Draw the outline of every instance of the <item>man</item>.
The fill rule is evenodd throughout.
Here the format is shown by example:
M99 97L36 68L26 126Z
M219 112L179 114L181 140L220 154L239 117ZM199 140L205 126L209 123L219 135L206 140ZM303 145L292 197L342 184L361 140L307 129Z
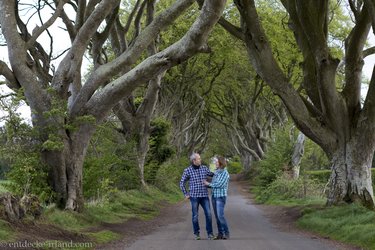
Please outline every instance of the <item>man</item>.
M206 180L207 176L212 176L213 174L207 167L201 164L201 156L197 153L193 153L190 157L191 165L184 170L180 183L180 187L185 197L185 199L189 199L192 207L192 217L193 231L196 240L200 240L200 230L198 216L198 209L200 204L203 209L205 214L206 224L206 228L208 239L213 240L212 219L210 207L210 204L207 187L204 185L203 180ZM186 182L189 182L189 191L187 191L185 186Z

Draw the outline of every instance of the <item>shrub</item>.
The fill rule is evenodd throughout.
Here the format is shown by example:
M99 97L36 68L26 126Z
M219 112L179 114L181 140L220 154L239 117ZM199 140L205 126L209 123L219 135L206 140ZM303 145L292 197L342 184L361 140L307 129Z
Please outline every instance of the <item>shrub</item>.
M47 166L43 165L40 158L40 144L38 140L36 140L36 130L17 117L11 117L13 118L6 122L5 127L0 131L0 136L4 143L0 148L0 156L2 164L6 165L7 170L4 174L8 182L3 185L6 189L15 194L21 196L25 194L29 195L32 194L37 195L40 201L45 202L50 201L53 196L53 192L48 184L48 170Z
M307 178L291 179L288 175L284 174L275 179L269 186L261 191L258 195L256 199L260 202L264 202L277 199L279 200L294 199L301 199L309 197L320 197L323 193L324 185L314 180L312 180Z
M227 170L228 170L229 174L237 174L241 172L243 168L242 169L242 165L241 162L229 162Z
M331 172L331 170L315 170L313 171L308 171L304 172L310 177L308 178L318 181L320 183L327 183L329 179Z
M283 169L287 165L290 160L293 144L289 138L289 134L287 128L282 130L275 130L275 141L271 144L267 153L264 159L257 164L254 165L257 174L255 178L255 183L262 188L266 187L271 183L282 173Z
M156 179L156 175L162 163L166 161L175 153L173 148L170 145L167 138L171 127L170 123L162 117L157 117L151 121L151 126L152 128L149 140L149 144L150 148L147 154L146 164L144 169L145 181L151 184L155 184Z
M37 195L40 201L45 202L49 201L53 198L53 193L47 181L48 175L47 167L42 164L39 159L39 155L35 154L29 154L20 154L19 158L15 159L10 170L7 174L7 180L12 180L4 185L8 190L17 195L21 196L25 194L32 194Z
M304 150L304 154L301 160L301 166L303 166L303 169L308 170L318 170L329 169L329 164L330 166L329 160L326 155L320 147L310 139L306 138L305 143Z
M151 126L152 128L149 141L150 148L148 153L147 162L157 162L159 165L167 160L175 153L173 148L170 145L168 141L168 133L169 135L171 125L169 121L162 117L157 117L151 121Z
M155 186L159 188L160 190L165 191L169 190L172 186L178 185L184 169L189 165L189 163L188 159L182 158L175 161L170 161L161 165L156 174L155 181Z
M84 163L83 174L83 189L85 198L90 198L101 199L107 197L117 190L127 190L141 187L140 186L140 181L135 150L135 141L131 140L125 141L124 137L116 131L116 124L108 122L99 126L91 141Z

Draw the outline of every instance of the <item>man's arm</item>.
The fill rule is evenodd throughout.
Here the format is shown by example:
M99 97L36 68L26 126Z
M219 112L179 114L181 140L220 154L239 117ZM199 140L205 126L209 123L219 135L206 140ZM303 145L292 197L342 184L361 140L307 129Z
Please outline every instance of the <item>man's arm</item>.
M185 184L188 180L189 179L189 175L187 174L187 170L185 169L183 173L182 177L180 181L180 185L179 183L180 188L186 198L187 196L188 198L189 194L186 189Z
M206 166L205 166L207 169L207 176L212 177L214 176L214 172L211 172L209 168Z

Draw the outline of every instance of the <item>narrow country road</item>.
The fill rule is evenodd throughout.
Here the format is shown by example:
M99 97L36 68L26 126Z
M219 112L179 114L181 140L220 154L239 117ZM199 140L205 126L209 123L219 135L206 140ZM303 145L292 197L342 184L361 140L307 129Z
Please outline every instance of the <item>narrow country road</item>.
M241 188L236 182L232 182L230 188L226 209L226 216L230 227L231 235L231 240L207 240L203 211L200 207L200 218L201 234L202 240L194 241L192 231L190 204L188 201L178 208L183 210L184 217L184 221L160 227L155 230L150 234L140 237L130 246L122 249L137 250L144 250L148 249L159 250L204 250L211 249L220 250L224 249L237 250L294 250L310 250L337 249L334 244L324 243L318 239L313 239L297 233L282 232L277 229L262 214L260 210L250 203L249 199L242 195ZM216 221L213 219L214 232L216 233Z

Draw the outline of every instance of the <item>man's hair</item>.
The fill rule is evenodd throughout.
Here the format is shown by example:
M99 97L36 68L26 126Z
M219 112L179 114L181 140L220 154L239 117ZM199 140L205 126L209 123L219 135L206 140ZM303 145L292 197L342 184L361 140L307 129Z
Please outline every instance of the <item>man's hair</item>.
M190 157L190 162L194 162L192 161L196 159L196 155L199 153L195 153L195 152L191 154Z

